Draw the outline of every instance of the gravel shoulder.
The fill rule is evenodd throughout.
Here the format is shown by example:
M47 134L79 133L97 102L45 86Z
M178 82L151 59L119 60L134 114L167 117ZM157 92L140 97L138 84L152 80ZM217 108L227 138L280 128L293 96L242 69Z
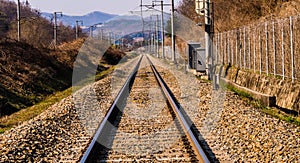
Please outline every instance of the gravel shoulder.
M38 116L0 135L0 162L40 162L44 161L49 162L78 162L85 149L90 141L92 133L103 117L105 113L105 109L107 109L112 102L109 91L110 89L110 78L106 78L84 88L73 95L66 98L52 106L47 110ZM99 98L97 106L88 106L79 108L74 104L74 99L80 97L82 102L89 100L94 97L95 92ZM86 125L87 121L83 118L87 113L98 114L97 119L93 119L93 123Z
M206 143L216 159L221 162L300 162L300 127L290 123L285 122L264 113L259 109L249 104L236 94L225 89L213 90L211 83L199 80L189 74L185 74L184 70L177 69L176 66L168 64L152 57L153 62L163 68L165 73L174 74L172 75L166 75L166 82L175 95L178 100L194 123L197 129L205 140Z

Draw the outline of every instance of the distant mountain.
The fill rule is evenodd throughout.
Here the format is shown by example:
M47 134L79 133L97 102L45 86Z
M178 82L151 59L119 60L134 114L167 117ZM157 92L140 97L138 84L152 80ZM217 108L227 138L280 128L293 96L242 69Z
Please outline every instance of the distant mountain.
M120 16L116 16L105 23L103 27L100 27L105 30L110 31L117 33L120 33L127 34L142 31L143 26L142 23L141 18L140 16L130 15L124 15ZM149 17L144 17L144 30L149 30L151 26L152 30L154 27L154 20L155 22L156 18L152 17L152 19ZM167 22L170 18L170 16L166 14L165 16L164 14L164 26L166 26Z
M61 21L65 25L75 26L77 20L82 20L84 26L90 26L96 24L103 23L115 17L117 17L117 15L109 14L97 11L81 16L76 16L64 15L64 13L62 17L59 16L58 19L58 21ZM53 13L47 13L43 12L42 15L44 17L48 19L48 20L52 20L53 18Z
M110 21L125 20L141 20L141 17L140 16L132 15L121 15L114 17L111 19L107 21Z

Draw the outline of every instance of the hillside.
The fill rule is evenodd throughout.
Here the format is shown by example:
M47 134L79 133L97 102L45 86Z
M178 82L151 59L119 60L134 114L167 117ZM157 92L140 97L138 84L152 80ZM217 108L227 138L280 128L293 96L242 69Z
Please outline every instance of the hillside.
M300 0L253 0L249 1L239 0L213 0L214 4L214 12L215 28L215 32L227 31L235 28L253 23L259 21L263 21L272 19L285 17L299 14L300 8ZM195 9L194 0L183 0L178 8L179 13L180 13L195 21L196 22L203 21L203 18L199 18L196 13L194 9Z
M65 89L71 85L71 79L72 69L71 64L67 62L67 60L58 59L64 56L61 51L54 51L47 49L38 49L28 44L9 40L4 40L0 42L0 108L0 115L8 115L19 110L32 105L42 100L46 96L58 91ZM73 54L68 55L75 55L76 49L78 47L73 47L74 49Z
M80 39L73 42L63 44L55 50L43 48L36 48L28 44L18 42L11 40L4 40L0 41L0 112L0 116L9 115L20 110L33 105L41 101L46 97L56 92L64 90L72 85L72 81L73 65L76 59L77 55L85 40L84 39ZM99 65L99 73L104 70L108 69L112 65L116 64L126 55L121 51L110 48L109 47L102 58L101 63L106 66ZM82 63L84 66L90 63Z
M228 30L253 23L259 21L264 21L279 18L286 17L294 15L299 14L300 2L299 0L266 0L262 1L258 0L252 1L237 1L231 0L227 1L221 0L215 0L215 23L216 31L221 31Z

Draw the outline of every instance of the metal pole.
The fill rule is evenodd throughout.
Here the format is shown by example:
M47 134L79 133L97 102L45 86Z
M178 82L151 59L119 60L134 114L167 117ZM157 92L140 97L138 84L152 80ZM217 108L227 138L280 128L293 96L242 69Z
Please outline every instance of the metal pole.
M244 51L244 69L246 69L246 29L244 26L244 43L243 47Z
M290 38L291 50L291 54L292 68L292 82L294 83L295 78L294 65L294 52L293 37L293 23L292 16L290 16Z
M159 19L157 14L156 16L156 42L157 40L156 44L157 58L159 58L159 37L158 39L159 35L158 33Z
M251 33L251 29L249 26L248 31L249 32L248 39L248 58L249 62L248 60L249 66L248 64L249 68L248 66L249 71L251 68L251 36L250 31Z
M224 40L223 35L223 33L221 33L221 40L220 45L222 49L222 60L223 66L225 64L225 60L224 49L223 38Z
M76 20L76 39L80 38L79 37L79 31L78 24L80 21L82 26L83 25L83 21L81 20Z
M281 46L282 50L282 70L283 80L285 80L285 56L284 49L285 51L284 46L284 29L283 25L284 23L281 24L281 28L282 32L281 30L282 44L282 48Z
M152 22L153 24L152 19L152 14L150 17L150 53L152 53Z
M90 37L93 38L93 26L90 26Z
M255 33L253 33L253 37L254 47L254 58L253 62L254 72L256 72L256 34L255 36L256 32L256 28L255 31Z
M109 40L111 46L112 43L112 32L109 32Z
M60 13L62 18L62 12L54 12L54 44L56 47L57 43L57 14Z
M20 22L20 17L21 19L20 14L20 0L18 0L17 3L17 20L18 24L17 22L18 34L17 38L18 36L17 40L18 39L19 42L21 39L21 29L20 25L21 27Z
M265 27L266 39L266 72L268 76L269 72L269 65L268 58L269 60L268 55L268 27L267 23L265 23Z
M237 67L238 65L238 43L239 35L238 37L238 32L236 29L236 54L235 59L236 57L236 63L235 63Z
M239 29L239 35L240 33L239 38L239 53L240 57L239 58L239 64L241 69L242 67L242 50L241 45L242 41L240 40L242 40L241 36L242 38L241 34L241 32L242 34L241 29Z
M262 74L262 44L261 35L261 31L259 31L259 40L258 38L259 42L259 46L260 56L260 74Z
M176 60L175 45L175 38L174 23L174 11L175 13L174 8L174 0L171 0L171 8L172 6L171 13L171 27L172 35L171 33L172 39L172 53L173 61L176 65Z
M142 37L144 41L144 24L143 11L143 0L141 0L141 7L140 5L141 9L141 13L142 25ZM143 45L143 40L141 43L141 48Z
M76 41L78 38L78 21L76 21Z
M165 58L164 45L164 18L163 7L164 9L163 5L163 1L161 1L161 30L162 44L161 42L162 48L162 57Z
M56 47L57 43L57 14L56 16L57 12L54 12L54 44Z
M231 58L230 55L231 57L230 53L231 51L230 46L229 33L228 31L227 33L227 39L228 53L228 64L229 62L231 66L232 62L231 64Z
M213 62L211 54L210 41L211 28L210 13L210 0L206 0L205 3L205 7L204 5L205 9L205 44L206 57L208 61L207 64L208 62L208 79L211 80L212 78L212 70Z
M228 33L224 32L224 45L223 43L224 47L224 57L226 62L227 60L227 64L229 64L228 59L228 54L226 53L228 53L227 49L227 45L226 40L227 42L227 36L226 38L227 34Z
M217 47L216 45L217 49L216 47L217 53L217 60L216 58L217 62L218 63L219 63L220 55L219 48L220 50L219 40L220 42L220 33L218 33L217 40Z
M230 34L232 42L231 43L231 62L233 66L234 63L234 42L232 41L234 41L233 37L234 35L234 31L231 31L231 36Z
M101 29L101 40L103 40L103 30L105 29Z
M274 58L274 75L276 75L276 48L275 33L275 29L274 20L272 24L273 36L273 48L274 54L273 52L274 56L273 55Z

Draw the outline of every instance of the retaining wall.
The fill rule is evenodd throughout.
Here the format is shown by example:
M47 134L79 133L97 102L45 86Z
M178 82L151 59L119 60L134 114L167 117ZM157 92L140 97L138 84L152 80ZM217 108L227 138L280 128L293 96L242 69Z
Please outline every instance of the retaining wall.
M240 86L245 87L258 92L276 97L276 105L280 107L288 109L293 110L299 113L300 111L300 83L296 82L294 83L293 84L291 80L287 79L284 80L276 78L273 76L269 76L262 74L262 75L248 71L240 70L237 68L231 67L226 69L227 71L223 74L226 79L239 85Z

